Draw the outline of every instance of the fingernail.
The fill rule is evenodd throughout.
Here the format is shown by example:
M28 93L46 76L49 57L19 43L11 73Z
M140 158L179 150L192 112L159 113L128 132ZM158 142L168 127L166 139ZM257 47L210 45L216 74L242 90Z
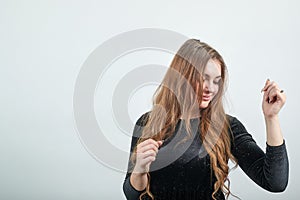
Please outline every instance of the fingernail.
M261 89L261 92L265 91L265 87Z
M159 144L161 144L165 141L163 140L158 141Z
M271 79L267 78L265 85L262 89L261 92L263 92L265 88L265 87L270 80Z
M158 145L159 145L158 149L160 149L162 146L164 140L160 140L162 141L158 141Z

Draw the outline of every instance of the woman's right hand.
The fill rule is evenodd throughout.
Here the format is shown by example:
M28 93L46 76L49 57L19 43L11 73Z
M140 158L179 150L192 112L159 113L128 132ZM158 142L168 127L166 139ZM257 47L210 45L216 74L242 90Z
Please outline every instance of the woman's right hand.
M156 158L156 156L158 152L159 147L162 145L163 141L156 141L152 139L148 139L144 141L137 145L136 159L136 163L134 169L133 168L133 173L145 174L145 173L149 172L150 166L150 165Z

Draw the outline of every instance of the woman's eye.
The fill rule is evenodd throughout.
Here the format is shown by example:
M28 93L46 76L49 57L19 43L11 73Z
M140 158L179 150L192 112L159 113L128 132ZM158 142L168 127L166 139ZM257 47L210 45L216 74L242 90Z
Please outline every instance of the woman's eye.
M214 85L215 84L219 85L221 81L222 80L217 80L219 81L214 81Z

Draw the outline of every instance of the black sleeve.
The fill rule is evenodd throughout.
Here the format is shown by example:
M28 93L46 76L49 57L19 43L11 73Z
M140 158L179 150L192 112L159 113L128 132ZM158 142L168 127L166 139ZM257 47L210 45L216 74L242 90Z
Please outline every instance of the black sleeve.
M145 125L148 119L148 116L149 112L143 114L137 121L134 128L131 142L130 153L128 164L128 168L127 171L123 185L123 191L127 199L128 200L138 200L141 193L142 193L146 190L140 191L137 190L131 185L130 180L130 176L132 171L134 167L134 163L131 162L130 158L140 136L141 136L143 128Z
M231 149L233 154L237 160L238 164L245 173L257 184L263 188L271 192L281 192L285 190L287 186L288 182L289 170L289 165L287 152L286 148L285 141L281 145L277 146L269 146L266 142L266 153L264 153L260 147L256 143L252 137L240 121L234 117L231 117L230 120L231 129L233 134L233 144Z

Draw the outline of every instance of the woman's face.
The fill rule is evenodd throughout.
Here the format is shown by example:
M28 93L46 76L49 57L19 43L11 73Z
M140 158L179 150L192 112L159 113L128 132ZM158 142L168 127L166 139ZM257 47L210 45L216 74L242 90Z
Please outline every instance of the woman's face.
M218 60L212 59L210 59L207 64L204 70L203 79L203 88L202 101L200 107L201 108L205 108L209 105L210 101L214 98L217 93L219 89L219 84L221 80L222 82L221 73L221 66ZM197 87L199 86L198 84Z

